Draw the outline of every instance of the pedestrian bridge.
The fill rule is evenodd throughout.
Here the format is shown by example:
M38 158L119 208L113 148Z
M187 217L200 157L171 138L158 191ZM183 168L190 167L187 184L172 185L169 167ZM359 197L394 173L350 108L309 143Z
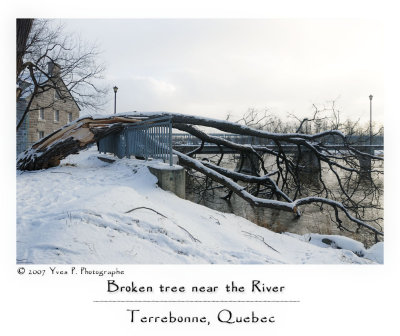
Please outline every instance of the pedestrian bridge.
M223 139L227 142L225 146L207 142L203 143L199 138L187 133L172 133L172 120L170 116L166 116L145 120L131 125L127 125L119 132L111 134L101 139L98 144L99 152L112 153L120 158L133 156L145 159L159 158L173 166L173 149L186 154L197 150L203 154L240 154L239 166L238 170L253 175L257 175L260 168L260 162L257 155L268 153L275 154L282 151L289 155L297 156L299 151L297 144L281 142L277 145L273 140L264 138L244 135L224 133L211 133L207 135L217 139ZM383 150L383 136L376 136L371 139L367 136L347 136L346 141L355 149L366 154L375 154L375 150ZM320 169L319 158L308 148L302 147L301 154L301 160L305 169L312 173ZM324 150L340 151L349 149L336 136L328 135L319 139ZM360 169L365 172L371 172L371 157L359 155ZM238 147L230 146L228 142L238 144L251 146L257 154L245 153Z
M128 157L132 156L143 157L144 159L153 158L158 158L172 165L172 154L174 149L184 153L188 153L197 149L201 146L202 142L199 138L187 133L172 133L172 121L170 116L154 118L126 126L119 132L111 134L101 139L98 143L99 151L106 153L112 153L119 157ZM209 136L231 142L236 144L249 145L260 154L275 151L282 150L287 153L295 153L299 150L297 145L283 142L278 145L272 140L264 138L244 135L224 133L210 133ZM383 150L383 136L374 136L371 142L369 136L346 136L347 143L361 152L373 154L375 150ZM209 154L225 153L229 154L240 153L240 148L236 148L204 142L200 153ZM321 143L326 149L333 150L339 150L346 149L346 146L333 136L328 136L321 139Z
M237 144L247 145L251 145L257 152L262 153L273 151L280 149L288 153L294 153L298 151L297 145L291 144L282 144L278 147L273 140L257 137L234 134L218 133L207 134L218 138L224 139ZM376 136L372 138L372 144L370 144L369 136L349 136L345 138L350 145L359 151L373 154L375 150L383 150L383 136ZM201 140L194 136L186 133L176 133L172 135L172 144L173 148L184 153L187 153L196 150L201 144ZM224 146L219 146L213 143L204 143L201 153L206 154L215 154L222 153L230 154L239 153L240 150ZM323 143L326 148L332 150L344 150L346 147L343 143L339 144L337 140L333 137L327 137Z

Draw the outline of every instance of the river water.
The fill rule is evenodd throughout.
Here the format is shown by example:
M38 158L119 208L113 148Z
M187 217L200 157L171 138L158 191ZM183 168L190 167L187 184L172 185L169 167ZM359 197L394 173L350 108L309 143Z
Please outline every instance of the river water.
M321 212L320 207L313 205L305 206L301 207L302 214L300 218L295 217L292 213L252 206L234 193L229 201L224 200L220 197L226 196L226 192L221 188L214 189L203 193L199 193L199 186L192 177L187 176L186 191L186 198L192 201L216 210L235 214L278 233L287 232L303 235L310 233L314 233L334 235L334 234L343 235L362 242L367 248L375 243L375 238L371 231L362 228L358 233L352 233L338 229L336 224L332 220L334 212L325 207ZM335 193L339 193L339 187L336 179L332 172L328 171L327 167L323 167L324 180L328 183L329 187ZM221 165L230 169L234 169L238 161L238 157L233 155L225 155ZM383 175L375 177L374 182L382 188L382 193L378 202L383 209ZM374 216L383 218L383 210L374 210L366 210L365 219ZM356 230L357 226L341 214L340 217L344 225L352 231ZM266 158L266 166L273 168L274 162L273 158ZM377 225L372 225L383 232L383 220ZM383 170L383 162L374 165ZM211 158L204 155L196 158ZM370 202L375 195L370 195ZM380 235L379 241L384 240ZM315 183L315 177L311 180ZM368 197L365 201L368 203Z

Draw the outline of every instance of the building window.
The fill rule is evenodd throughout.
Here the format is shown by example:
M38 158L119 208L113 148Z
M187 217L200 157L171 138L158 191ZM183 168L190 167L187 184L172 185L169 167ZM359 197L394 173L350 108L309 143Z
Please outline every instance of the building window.
M59 122L59 110L55 110L54 113L54 122Z
M68 122L71 122L72 120L72 114L70 111L68 114Z
M44 120L44 108L40 108L39 111L39 120Z
M39 140L43 138L44 136L44 131L38 131L38 136Z

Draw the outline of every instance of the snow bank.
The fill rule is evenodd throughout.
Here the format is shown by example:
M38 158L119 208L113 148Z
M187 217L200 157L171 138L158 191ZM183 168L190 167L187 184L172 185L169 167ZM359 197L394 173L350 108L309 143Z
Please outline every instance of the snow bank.
M99 160L95 147L64 159L59 167L34 172L17 172L17 263L86 264L140 264L215 263L224 264L233 263L250 264L265 263L278 264L282 263L297 264L309 263L316 264L332 264L349 263L366 264L383 262L383 242L366 251L361 244L345 237L311 235L309 241L302 236L277 234L237 216L216 211L179 198L173 194L162 190L156 184L157 180L141 160L123 159L110 163ZM337 246L327 245L321 241L325 238L332 240ZM357 251L364 252L357 255Z
M363 257L378 263L383 263L383 255L384 243L380 242L374 245L368 249L365 249L364 245L360 242L354 240L345 236L331 235L312 234L308 234L301 236L295 234L289 233L285 233L288 235L322 248L327 248L342 249L351 251L358 256Z

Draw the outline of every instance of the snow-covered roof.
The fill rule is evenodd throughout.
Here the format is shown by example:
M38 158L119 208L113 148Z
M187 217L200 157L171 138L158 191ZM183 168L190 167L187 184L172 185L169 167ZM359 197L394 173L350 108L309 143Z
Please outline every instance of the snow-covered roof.
M24 72L21 76L17 82L17 87L21 88L22 92L20 98L21 99L27 99L33 93L34 87L34 82L29 72ZM51 77L50 76L39 71L34 72L35 81L40 85L42 85L49 81ZM60 79L63 84L68 91L70 96L76 105L80 112L81 109L73 96L69 91L62 78L60 76Z
M32 94L34 86L33 83L34 83L32 77L31 77L29 72L24 72L18 80L17 82L17 86L22 89L22 93L20 98L25 99L27 98ZM35 79L39 85L43 84L48 80L48 76L44 74L41 72L35 71L37 72L34 72Z

